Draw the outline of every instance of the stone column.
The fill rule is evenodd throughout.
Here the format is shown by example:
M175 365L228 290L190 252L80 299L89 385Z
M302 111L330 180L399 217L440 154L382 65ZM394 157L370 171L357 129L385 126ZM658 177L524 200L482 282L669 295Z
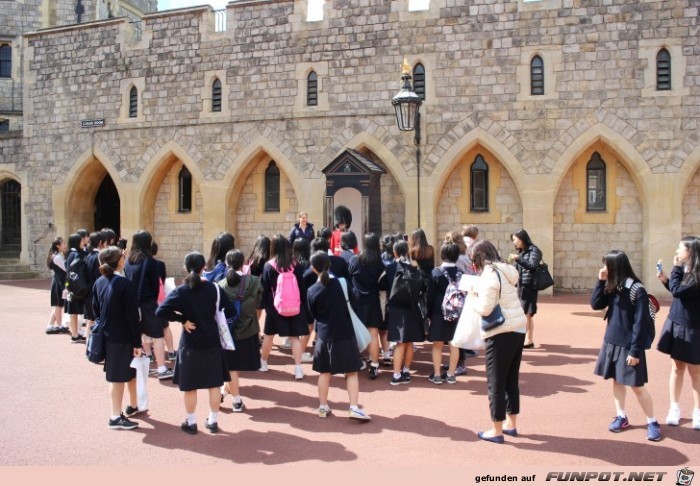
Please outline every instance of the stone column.
M548 264L550 272L555 278L557 269L553 267L553 243L555 236L553 232L554 219L553 214L554 203L558 188L555 184L550 181L550 177L544 177L540 175L523 176L521 197L523 216L523 227L542 252L543 261ZM554 289L550 287L539 295L552 295Z

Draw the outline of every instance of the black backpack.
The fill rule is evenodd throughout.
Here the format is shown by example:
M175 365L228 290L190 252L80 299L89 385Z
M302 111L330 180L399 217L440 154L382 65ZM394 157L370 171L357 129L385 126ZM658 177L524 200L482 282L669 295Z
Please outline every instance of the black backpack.
M88 280L87 264L84 258L77 258L71 262L71 263L67 270L65 285L69 293L76 299L83 300L89 296L92 287Z
M409 265L404 265L398 262L389 297L389 303L401 306L408 307L416 304L420 295L422 286L422 280L418 269Z

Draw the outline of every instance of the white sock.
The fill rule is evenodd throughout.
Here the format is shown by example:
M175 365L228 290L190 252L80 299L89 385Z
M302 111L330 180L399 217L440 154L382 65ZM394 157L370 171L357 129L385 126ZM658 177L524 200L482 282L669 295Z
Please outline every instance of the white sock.
M654 422L657 422L657 419L654 417L647 417L647 423L650 424Z
M377 368L379 367L379 363L377 362L371 362L370 366L371 365L373 367Z
M261 360L261 366L266 365L267 365L267 361L262 359Z
M404 372L402 373L410 373L410 369L404 366L402 371Z
M626 418L626 414L624 410L619 410L618 408L617 412L617 416L621 417Z
M164 365L160 366L158 366L158 373L164 373L167 369L168 368Z
M236 403L241 403L242 401L242 400L241 396L234 396L233 398L233 402Z
M187 421L188 425L192 425L196 424L196 414L194 413L187 413Z
M350 405L350 410L358 411L359 410L359 406L357 405Z
M700 408L694 408L693 411L693 415L696 416L700 416Z
M327 410L331 409L330 408L327 403L325 404L320 404L319 409Z
M115 416L111 416L110 419L111 420L113 421L119 418L120 416L121 415L117 415Z
M216 423L218 420L218 412L210 411L208 421L209 425L210 424Z
M393 373L393 377L396 379L397 379L401 378L402 374L400 373Z
M302 372L303 372L303 368L302 365L295 365L295 372L301 371Z
M680 404L677 402L671 402L669 407L670 411L680 411Z

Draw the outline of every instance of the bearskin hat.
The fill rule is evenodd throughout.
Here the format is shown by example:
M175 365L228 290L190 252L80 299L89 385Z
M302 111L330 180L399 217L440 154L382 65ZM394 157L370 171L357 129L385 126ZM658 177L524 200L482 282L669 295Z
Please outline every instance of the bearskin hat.
M352 214L350 210L346 207L342 205L340 205L335 208L334 212L335 224L337 225L345 223L347 229L350 227L352 220Z

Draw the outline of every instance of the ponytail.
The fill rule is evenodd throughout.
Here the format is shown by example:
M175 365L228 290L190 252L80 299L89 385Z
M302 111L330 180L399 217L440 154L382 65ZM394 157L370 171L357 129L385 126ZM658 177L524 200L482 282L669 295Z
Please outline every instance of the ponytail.
M194 289L197 287L201 284L201 277L198 273L193 270L184 279L190 289Z
M190 289L196 289L202 282L200 275L206 263L204 256L199 252L195 251L190 253L185 257L184 264L186 271L190 274L184 279Z
M59 237L55 238L52 243L50 249L47 259L46 264L48 269L53 270L52 265L53 259L58 252L59 254L59 248L63 241L63 238L59 236Z
M237 272L243 267L244 255L240 250L232 249L227 252L225 258L227 267L226 277L227 283L229 287L234 287L240 283L241 279Z
M115 246L110 246L100 251L98 258L100 265L99 270L102 275L108 278L112 276L119 265L122 255L122 251Z
M329 272L328 271L330 267L330 258L327 252L323 251L317 251L312 255L310 259L310 263L314 270L319 276L319 279L322 285L327 286L330 278Z

